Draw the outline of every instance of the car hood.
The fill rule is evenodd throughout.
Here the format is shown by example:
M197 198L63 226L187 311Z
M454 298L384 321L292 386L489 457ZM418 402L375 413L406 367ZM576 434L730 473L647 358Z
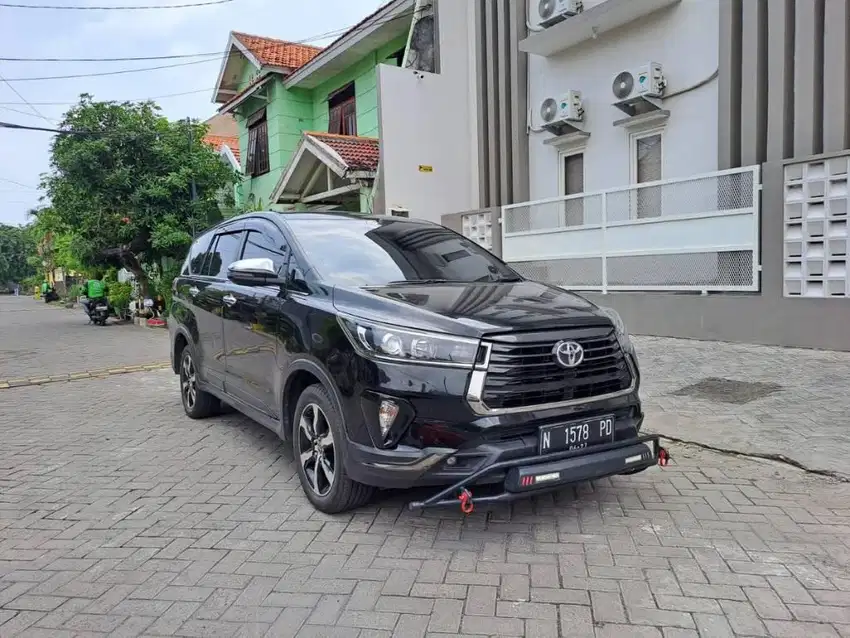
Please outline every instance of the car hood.
M362 288L338 287L334 289L334 305L340 313L390 324L449 334L474 337L505 332L539 330L588 325L608 325L612 322L594 304L575 294L559 288L536 282L523 280L518 282L488 283L412 284Z

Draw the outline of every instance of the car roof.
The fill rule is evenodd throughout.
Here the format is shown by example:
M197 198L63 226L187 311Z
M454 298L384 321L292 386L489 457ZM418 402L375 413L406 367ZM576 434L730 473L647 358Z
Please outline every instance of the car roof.
M289 212L262 211L243 214L229 219L221 224L223 226L241 220L252 218L263 218L272 221L288 220L299 221L340 219L386 221L390 220L409 223L434 225L434 223L423 219L415 219L382 215L366 215L358 213L331 211Z

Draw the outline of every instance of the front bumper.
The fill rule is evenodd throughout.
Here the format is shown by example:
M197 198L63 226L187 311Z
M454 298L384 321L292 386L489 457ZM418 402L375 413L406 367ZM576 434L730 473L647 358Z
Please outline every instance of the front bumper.
M645 435L634 439L615 442L579 450L563 451L531 458L527 457L501 461L481 469L460 480L423 501L414 501L408 504L410 511L434 507L459 506L465 514L471 513L475 504L489 504L502 503L553 490L572 483L602 478L618 474L639 472L657 464L666 464L667 452L661 447L659 435ZM492 474L505 474L504 489L498 493L476 498L467 487Z

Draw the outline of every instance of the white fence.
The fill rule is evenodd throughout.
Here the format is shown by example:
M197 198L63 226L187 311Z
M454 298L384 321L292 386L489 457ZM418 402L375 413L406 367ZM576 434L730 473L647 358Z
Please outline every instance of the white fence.
M678 179L663 180L608 190L510 205L502 207L502 258L524 276L576 290L625 291L758 291L760 270L759 227L760 171L758 165Z

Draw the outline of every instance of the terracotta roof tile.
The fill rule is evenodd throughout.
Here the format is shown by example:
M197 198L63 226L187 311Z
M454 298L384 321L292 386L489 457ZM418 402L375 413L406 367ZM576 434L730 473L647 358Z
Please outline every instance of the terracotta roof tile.
M375 138L354 136L339 135L319 132L307 132L308 135L332 148L343 160L351 170L376 171L379 160L379 140Z
M217 152L221 151L222 146L228 146L238 162L240 158L239 141L238 137L211 135L209 134L203 137L203 142L209 145Z
M237 32L232 32L233 37L237 39L264 65L287 67L295 69L307 63L323 50L319 47L294 43L272 38L258 36Z

